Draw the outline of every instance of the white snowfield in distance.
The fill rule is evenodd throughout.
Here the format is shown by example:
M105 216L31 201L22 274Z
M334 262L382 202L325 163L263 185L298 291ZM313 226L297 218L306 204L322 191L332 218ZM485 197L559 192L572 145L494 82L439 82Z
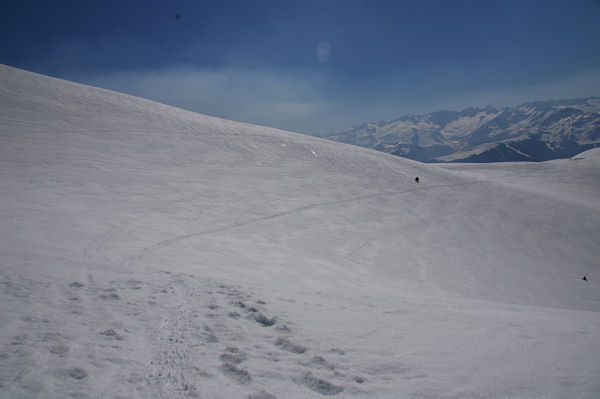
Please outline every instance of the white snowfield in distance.
M600 152L594 149L573 158L543 163L444 165L423 164L374 151L287 132L213 118L126 95L0 66L0 398L321 398L328 395L343 398L599 398L600 389Z

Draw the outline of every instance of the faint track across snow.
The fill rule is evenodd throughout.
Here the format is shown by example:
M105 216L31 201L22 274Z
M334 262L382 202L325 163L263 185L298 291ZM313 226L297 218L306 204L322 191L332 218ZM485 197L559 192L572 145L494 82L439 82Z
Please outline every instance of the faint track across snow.
M447 187L453 187L465 185L481 184L485 182L473 182L450 184L445 185L441 184L428 186L425 185L411 189L399 191L379 192L346 199L314 203L298 207L285 211L237 222L233 224L217 228L189 233L173 237L144 248L120 263L120 266L127 266L135 264L142 258L152 253L179 242L202 236L223 232L238 228L250 224L282 217L292 214L320 207L324 207L355 202L377 197L402 195L412 192Z

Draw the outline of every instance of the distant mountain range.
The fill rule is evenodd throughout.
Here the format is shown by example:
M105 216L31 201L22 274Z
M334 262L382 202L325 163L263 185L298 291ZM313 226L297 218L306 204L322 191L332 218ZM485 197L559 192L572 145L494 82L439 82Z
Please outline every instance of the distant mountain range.
M600 97L526 103L516 107L495 108L490 106L483 109L473 107L460 111L441 111L419 116L407 116L388 122L366 123L344 132L327 134L322 137L337 141L366 147L423 162L490 162L513 161L542 161L573 156L583 151L600 145Z

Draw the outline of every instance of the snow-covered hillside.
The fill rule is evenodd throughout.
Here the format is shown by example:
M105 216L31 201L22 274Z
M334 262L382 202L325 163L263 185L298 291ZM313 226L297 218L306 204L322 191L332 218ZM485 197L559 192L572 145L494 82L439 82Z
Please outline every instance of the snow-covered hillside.
M597 398L600 393L600 151L592 150L572 159L534 164L428 165L370 150L273 129L212 118L125 95L0 66L0 397L13 398L318 398L329 395L344 398L540 398Z

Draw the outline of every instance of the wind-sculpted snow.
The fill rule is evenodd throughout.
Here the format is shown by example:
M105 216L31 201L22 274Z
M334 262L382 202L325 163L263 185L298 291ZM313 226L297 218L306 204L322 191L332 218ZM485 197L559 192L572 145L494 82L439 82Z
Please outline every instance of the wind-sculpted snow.
M596 398L600 390L600 289L597 260L600 256L600 152L594 149L571 159L534 164L426 165L377 152L282 131L207 117L133 97L0 66L0 398L112 397L117 398L321 398L325 396L377 398L486 397Z

